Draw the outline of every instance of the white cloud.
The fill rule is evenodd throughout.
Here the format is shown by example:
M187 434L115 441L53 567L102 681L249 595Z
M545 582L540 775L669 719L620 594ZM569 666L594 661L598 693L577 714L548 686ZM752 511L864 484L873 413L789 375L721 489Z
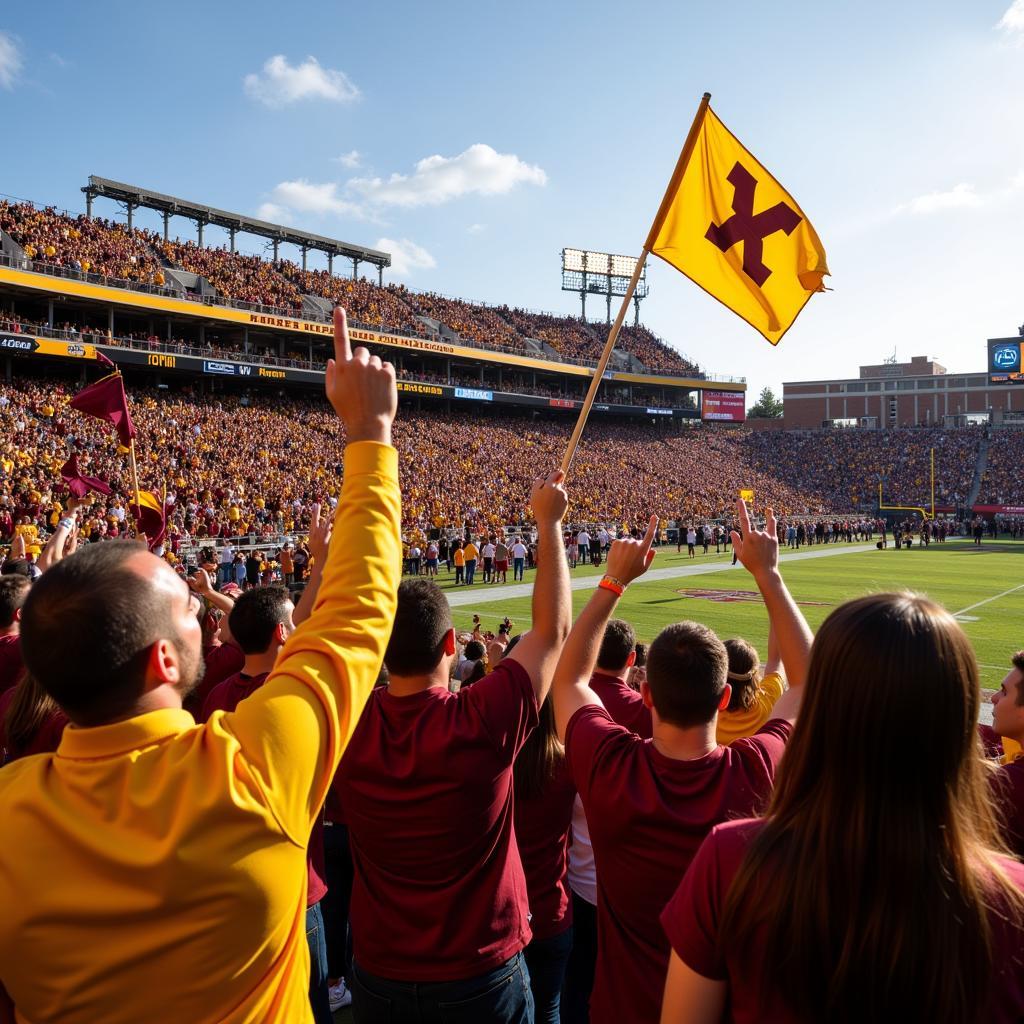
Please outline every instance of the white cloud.
M1006 35L1015 37L1020 41L1024 42L1024 0L1013 0L1010 6L1003 14L996 27Z
M952 209L973 208L980 207L987 199L977 192L974 185L967 183L960 183L946 191L934 191L914 198L908 202L900 205L895 212L899 213L908 212L913 214L926 215Z
M405 276L418 269L431 269L436 267L436 260L427 250L408 239L395 240L387 238L379 238L374 248L390 253L392 260L390 272L399 276Z
M292 181L284 181L275 186L271 194L274 205L305 213L360 216L364 213L358 205L341 198L338 194L339 186L335 183L315 183L302 179Z
M22 59L18 48L14 40L10 35L0 32L0 87L11 90L22 68Z
M419 160L412 175L392 174L389 179L373 178L356 178L349 181L348 186L374 204L407 207L441 204L468 194L477 194L487 196L507 193L521 183L542 186L547 183L547 175L540 167L527 164L512 154L500 154L488 145L477 143L455 157L432 156Z
M265 62L261 74L250 74L244 77L244 89L249 96L275 109L302 99L317 98L342 103L354 101L360 94L358 89L342 71L322 67L314 57L310 56L301 64L292 67L284 55L275 55Z
M486 225L481 223L475 223L470 225L467 229L467 233L472 234L480 234L486 229Z
M256 215L257 219L279 224L291 224L291 214L286 208L278 204L271 202L264 202L259 207Z
M361 160L361 155L358 150L353 149L347 153L343 154L332 159L344 167L350 169L354 169L360 166Z

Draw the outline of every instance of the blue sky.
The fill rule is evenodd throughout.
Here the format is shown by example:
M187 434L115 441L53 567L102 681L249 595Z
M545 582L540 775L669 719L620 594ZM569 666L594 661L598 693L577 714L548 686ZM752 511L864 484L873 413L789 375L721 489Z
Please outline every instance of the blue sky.
M560 291L559 252L567 246L638 253L703 90L723 120L794 195L826 244L834 290L813 300L777 349L669 267L653 259L642 319L665 339L712 371L748 376L752 392L783 381L856 374L858 364L928 354L954 370L983 371L986 337L1014 334L1024 317L1020 258L1024 195L1024 47L1024 0L939 0L897 3L516 3L208 3L83 5L62 1L10 7L0 15L0 121L5 146L0 192L82 211L81 188L90 172L252 215L264 212L308 230L395 251L397 279L419 289L544 310L577 312L579 300ZM194 227L179 220L176 233L193 238ZM123 217L111 203L96 211Z

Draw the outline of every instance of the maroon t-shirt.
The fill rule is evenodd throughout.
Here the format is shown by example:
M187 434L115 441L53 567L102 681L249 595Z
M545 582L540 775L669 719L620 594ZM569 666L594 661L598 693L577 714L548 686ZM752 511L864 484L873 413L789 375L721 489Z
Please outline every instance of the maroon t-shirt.
M597 671L591 676L590 688L596 693L614 721L645 739L652 737L652 719L650 710L644 704L642 696L617 677Z
M20 635L5 635L0 637L0 693L15 686L19 680L24 670L22 655Z
M24 748L16 750L9 749L5 723L8 710L16 693L16 687L12 687L0 693L0 764L22 757L42 753L55 752L60 742L65 727L68 723L68 717L59 709L50 713Z
M739 960L730 949L718 949L718 927L729 888L739 869L748 846L764 823L758 820L728 822L713 829L698 852L677 891L661 915L661 922L673 950L693 970L706 978L729 981L729 1019L736 1024L770 1021L780 1024L804 1024L766 980L755 955ZM1024 966L1020 960L1024 949L1024 930L1003 905L991 910L993 966L989 1004L977 1018L991 1024L1010 1024L1024 1019ZM1024 893L1024 864L1004 858L1001 865L1013 883Z
M1019 757L1011 763L1002 765L990 776L993 798L1000 811L1004 837L1014 854L1024 860L1024 757Z
M232 712L242 700L254 693L265 681L269 673L248 676L239 671L216 685L209 693L203 705L198 721L206 722L215 711ZM315 820L307 850L307 870L308 874L307 907L311 907L322 899L326 892L323 841L323 818L322 814Z
M397 698L385 686L372 692L340 764L336 781L350 838L355 873L350 914L356 963L373 975L415 983L460 980L483 974L520 952L531 939L526 884L514 834L512 762L538 719L538 707L528 673L510 656L476 684L455 694L439 687Z
M514 828L527 886L530 914L530 924L534 940L542 941L564 932L572 923L572 906L568 881L568 860L569 838L576 792L563 758L548 783L538 795L527 799L516 793L514 811Z
M758 813L767 801L792 725L779 719L769 721L759 732L694 760L676 760L659 753L651 740L644 740L613 722L604 707L589 705L578 710L569 722L566 735L567 761L586 813L596 864L598 891L598 955L595 982L590 1004L592 1024L658 1022L670 948L659 926L659 915L675 891L693 856L712 827L725 821Z

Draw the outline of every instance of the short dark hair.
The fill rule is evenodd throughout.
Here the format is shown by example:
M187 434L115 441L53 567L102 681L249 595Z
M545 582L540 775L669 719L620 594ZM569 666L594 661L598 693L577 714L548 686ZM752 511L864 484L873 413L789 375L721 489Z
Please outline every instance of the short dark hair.
M402 677L429 673L439 664L444 652L444 638L452 626L450 610L444 594L436 584L426 579L406 579L398 587L396 616L383 661L391 675Z
M662 721L684 728L711 722L716 712L727 682L728 658L724 644L711 629L695 622L686 621L666 626L650 645L647 664L647 679L655 709Z
M467 660L478 660L486 654L483 642L472 640L465 645L464 655Z
M4 576L13 575L31 579L33 574L31 564L27 559L6 560L0 568L0 575Z
M1020 650L1013 654L1011 660L1013 667L1024 674L1024 650ZM1024 707L1024 679L1017 684L1016 704Z
M628 622L620 619L612 619L607 623L597 660L597 668L605 670L621 671L625 667L631 653L635 650L636 638L633 628Z
M291 596L284 586L272 585L252 589L239 596L229 614L228 621L231 635L245 654L259 654L267 651L272 641L274 631L287 617L286 604L291 603Z
M8 628L13 624L16 612L23 607L31 584L28 578L22 575L0 576L0 628Z
M85 546L52 567L32 586L23 609L21 624L22 652L27 669L75 723L86 725L100 724L125 713L143 691L149 650L159 639L175 637L170 600L165 592L152 586L149 578L127 567L129 560L148 550L142 543L119 540Z

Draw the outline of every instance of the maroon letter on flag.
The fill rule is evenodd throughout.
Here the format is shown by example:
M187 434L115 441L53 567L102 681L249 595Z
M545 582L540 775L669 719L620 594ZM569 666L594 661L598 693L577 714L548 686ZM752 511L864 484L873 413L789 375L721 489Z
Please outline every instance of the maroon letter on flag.
M114 372L80 391L70 402L71 407L89 415L108 421L114 426L123 447L129 447L137 432L132 421L121 375Z

